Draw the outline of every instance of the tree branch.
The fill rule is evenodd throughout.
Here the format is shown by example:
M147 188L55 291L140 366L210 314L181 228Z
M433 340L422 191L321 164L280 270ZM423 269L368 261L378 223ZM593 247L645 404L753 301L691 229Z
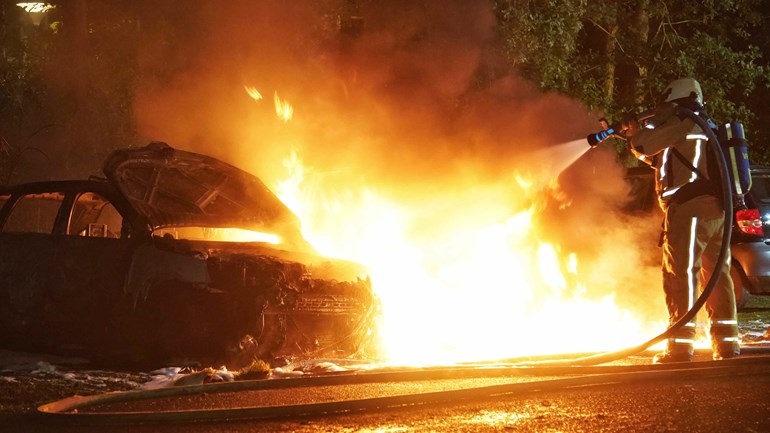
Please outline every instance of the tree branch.
M628 57L628 55L623 48L621 44L614 33L607 30L602 26L594 20L588 16L587 20L606 34L613 40L615 41L615 43L618 47L622 53Z

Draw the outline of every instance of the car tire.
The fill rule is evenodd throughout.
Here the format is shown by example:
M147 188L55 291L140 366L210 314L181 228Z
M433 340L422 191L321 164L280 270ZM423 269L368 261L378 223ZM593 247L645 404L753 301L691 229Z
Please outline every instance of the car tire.
M730 269L730 273L734 288L736 304L736 308L740 309L744 308L748 302L750 293L748 289L748 286L742 271L737 264L733 264Z

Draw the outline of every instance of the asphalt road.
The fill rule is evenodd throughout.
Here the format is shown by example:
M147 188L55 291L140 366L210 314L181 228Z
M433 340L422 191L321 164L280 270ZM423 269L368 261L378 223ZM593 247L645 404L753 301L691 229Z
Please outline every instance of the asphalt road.
M413 405L401 408L277 420L241 421L174 424L73 426L49 421L30 414L4 419L1 431L20 432L58 431L69 432L256 432L338 432L343 433L441 432L770 432L770 359L761 370L737 366L707 377L696 374L676 374L663 379L648 379L631 383L614 383L552 391L531 392L436 404ZM520 380L531 381L549 378L503 379L498 378L425 381L385 384L294 389L287 394L263 391L261 397L252 393L214 394L182 399L172 403L165 401L148 404L156 409L205 408L207 399L221 405L235 407L251 404L288 404L303 400L311 401L369 397L392 393L426 392Z
M281 419L177 424L113 425L71 425L41 417L33 409L40 404L75 394L88 395L111 390L132 390L151 379L149 374L84 370L55 358L21 358L22 364L30 364L33 372L15 373L15 368L0 373L0 432L165 432L184 433L207 432L327 432L362 433L419 432L770 432L770 370L760 371L737 367L708 377L686 374L665 378L651 378L631 383L617 383L549 391L533 391L436 404L411 405L406 407ZM544 378L509 378L466 379L301 388L290 390L201 395L173 401L145 402L124 409L187 409L273 405L375 397L385 395L440 391L459 388L548 379ZM768 342L768 306L764 304L739 314L745 341ZM625 365L650 364L649 356L640 356L619 361ZM10 363L0 357L5 369ZM13 363L20 363L15 354ZM708 359L708 352L700 358Z

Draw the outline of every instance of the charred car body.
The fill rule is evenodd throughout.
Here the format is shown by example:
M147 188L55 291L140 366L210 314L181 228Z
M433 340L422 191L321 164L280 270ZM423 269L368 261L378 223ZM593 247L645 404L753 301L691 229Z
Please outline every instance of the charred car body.
M0 188L0 348L83 356L108 362L149 363L177 359L244 364L256 357L349 356L366 349L379 309L365 268L355 263L322 257L302 237L298 218L255 176L210 157L172 148L164 143L152 143L147 147L115 151L104 164L105 179L39 182Z

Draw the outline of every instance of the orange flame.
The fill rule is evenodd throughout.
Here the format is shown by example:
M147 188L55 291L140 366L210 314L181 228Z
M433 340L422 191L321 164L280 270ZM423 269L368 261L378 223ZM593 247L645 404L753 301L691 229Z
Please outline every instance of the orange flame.
M213 241L236 242L260 242L274 244L281 244L281 238L275 234L255 231L237 228L214 228L189 226L191 227L183 227L165 228L156 230L154 234L161 236L167 235L177 239L204 240Z
M244 87L247 93L250 97L256 101L262 100L263 98L261 94L255 87L249 86L244 86Z
M276 113L279 118L285 122L287 122L292 119L294 110L293 108L287 101L283 100L279 97L277 91L274 94L274 101L275 105Z
M465 193L454 192L447 202L424 202L425 208L403 206L386 199L370 188L323 189L321 180L303 166L295 150L284 163L292 175L273 189L302 218L305 237L325 255L354 260L369 266L374 287L382 302L384 316L379 330L384 358L391 362L427 364L502 358L522 355L617 349L652 335L663 323L642 323L629 312L617 306L614 295L590 298L578 272L578 253L560 251L560 247L535 238L536 215L533 209L512 213L502 205L511 191L486 192L483 206L478 198L478 189ZM424 212L434 217L425 219Z

